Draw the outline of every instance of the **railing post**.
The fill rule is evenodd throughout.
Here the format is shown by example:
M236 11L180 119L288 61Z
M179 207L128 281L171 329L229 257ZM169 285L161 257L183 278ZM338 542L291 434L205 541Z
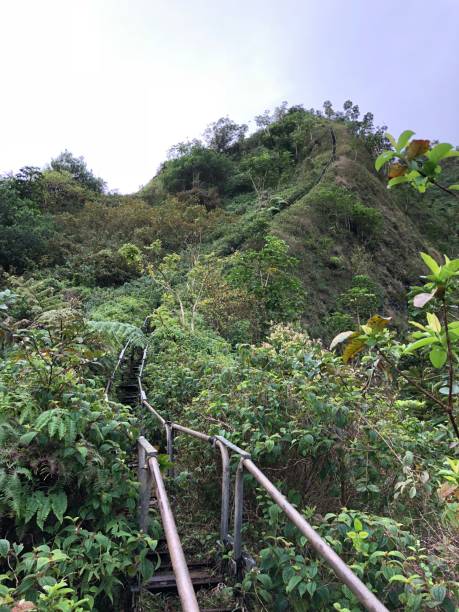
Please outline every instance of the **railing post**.
M172 424L169 420L165 423L166 435L166 451L168 455L170 463L173 464L174 460L174 449L173 445L174 435ZM174 476L174 469L172 465L168 470L168 476Z
M216 440L216 445L219 449L221 454L222 468L222 476L221 495L222 495L221 504L220 539L223 547L227 543L228 537L229 515L230 491L230 466L229 455L226 447L218 440Z
M236 574L238 574L240 569L242 556L242 536L241 532L242 528L243 508L243 481L244 469L243 458L241 458L238 465L236 473L235 490L234 528L233 547L233 558L235 565Z
M149 504L150 504L153 479L147 464L148 458L154 455L154 453L147 453L145 449L139 441L138 444L138 476L140 485L138 518L140 530L147 532L148 526Z

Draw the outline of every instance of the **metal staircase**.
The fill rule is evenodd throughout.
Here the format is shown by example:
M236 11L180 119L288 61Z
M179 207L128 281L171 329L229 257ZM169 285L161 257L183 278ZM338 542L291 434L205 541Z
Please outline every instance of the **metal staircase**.
M122 349L113 373L107 384L106 391L107 400L117 372L121 368L121 383L118 389L120 402L139 408L153 417L165 434L165 446L170 463L174 463L174 436L187 435L213 447L221 459L221 489L220 544L223 549L232 550L232 564L229 568L232 576L241 577L245 571L254 565L254 560L243 550L242 541L243 507L243 480L245 472L249 472L305 537L317 554L325 560L336 575L354 594L365 609L374 612L387 612L387 609L349 567L253 462L249 452L240 448L222 436L207 434L167 420L149 403L142 384L142 377L147 357L147 348L141 354L134 347L128 354L129 342ZM159 509L166 539L167 550L161 549L162 568L143 587L149 590L165 592L176 589L179 595L182 608L185 612L199 612L195 590L221 582L223 577L207 564L187 564L158 461L158 450L142 436L138 440L138 475L140 484L139 517L139 528L147 531L151 504ZM238 466L235 474L232 531L230 535L230 498L231 486L230 455L238 457Z

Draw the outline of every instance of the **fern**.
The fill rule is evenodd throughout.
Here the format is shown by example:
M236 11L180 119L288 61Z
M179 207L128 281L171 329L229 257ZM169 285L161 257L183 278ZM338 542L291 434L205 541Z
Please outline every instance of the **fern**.
M125 343L129 340L133 346L144 348L147 342L147 338L140 328L131 324L114 321L98 321L90 320L88 324L89 329L99 334L108 340L113 346L117 347L121 344Z
M71 423L71 415L63 409L55 408L41 413L35 422L35 429L39 431L47 430L47 432L50 438L56 437L61 440L65 438L67 433L71 428L70 421ZM72 434L75 427L73 425Z

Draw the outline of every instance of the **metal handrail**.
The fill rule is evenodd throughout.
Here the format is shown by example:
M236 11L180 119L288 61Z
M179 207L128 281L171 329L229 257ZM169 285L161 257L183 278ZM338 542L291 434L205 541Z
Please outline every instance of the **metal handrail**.
M155 487L161 517L176 582L178 592L182 607L185 612L199 612L199 608L183 550L162 477L157 457L157 451L142 435L138 440L139 479L141 484L139 519L141 529L146 530L148 526L148 512L151 493L151 484Z
M211 442L220 449L222 460L222 498L221 521L221 538L223 543L228 543L229 505L230 490L229 457L228 449L240 456L238 467L236 472L235 491L235 501L233 527L234 531L233 542L233 555L237 567L241 564L242 555L243 486L244 468L250 473L306 538L313 548L329 565L338 577L354 594L367 610L371 612L388 612L388 610L350 568L334 551L265 475L253 462L249 453L234 444L222 436L210 436L206 434L166 420L149 404L139 376L139 384L140 402L152 412L165 428L167 437L167 450L171 461L173 461L173 432L178 431L202 440ZM139 372L143 372L148 350L144 349L141 366Z

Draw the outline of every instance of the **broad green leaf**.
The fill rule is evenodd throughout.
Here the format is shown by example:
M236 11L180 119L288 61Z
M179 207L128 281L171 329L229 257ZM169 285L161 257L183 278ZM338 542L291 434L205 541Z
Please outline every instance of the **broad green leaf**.
M313 596L317 588L317 584L314 582L308 582L306 585L306 589L311 597Z
M424 338L423 338L415 342L410 344L406 347L404 351L405 353L409 353L425 346L438 342L438 339L432 336Z
M439 143L431 149L428 153L428 157L431 162L437 163L446 156L453 147L450 143Z
M290 579L286 588L286 592L288 593L292 592L299 583L303 580L302 576L298 575L293 575Z
M354 521L354 527L355 531L359 532L362 531L363 527L363 526L361 522L358 518L355 518Z
M450 185L449 188L451 190L459 190L459 184L452 184L454 185Z
M375 162L375 168L378 172L382 167L383 165L389 161L395 156L395 152L393 151L383 151L377 158Z
M262 583L264 587L268 589L272 588L272 581L269 575L261 573L257 575L257 580Z
M415 133L414 131L409 130L405 130L399 137L398 139L396 148L400 151L401 149L405 148L408 143L410 139Z
M432 598L438 605L442 603L446 596L447 592L447 590L445 586L441 585L436 585L431 588L430 593L430 594Z
M402 176L398 176L389 180L387 186L389 189L399 184L407 183L411 180L409 176L408 175L404 175Z
M440 346L435 346L429 354L430 361L435 368L441 368L445 364L447 357L447 353L444 348Z
M390 133L386 132L385 135L385 136L389 141L395 150L396 147L397 149L397 143L395 139Z
M440 267L434 259L429 255L427 253L421 252L420 255L424 262L434 275L438 275L440 272Z
M29 444L34 438L37 434L39 432L33 431L23 434L19 439L19 444L25 446Z
M48 565L49 561L48 557L39 557L36 561L36 571L38 572L47 565Z

